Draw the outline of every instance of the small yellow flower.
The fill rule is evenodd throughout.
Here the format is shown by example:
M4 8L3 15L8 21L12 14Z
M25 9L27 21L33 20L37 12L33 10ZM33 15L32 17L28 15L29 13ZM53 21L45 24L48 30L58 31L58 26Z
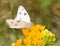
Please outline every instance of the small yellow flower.
M37 45L38 39L37 38L33 38L32 43L32 44Z
M42 41L40 40L38 40L38 42L37 46L42 46Z
M22 29L23 33L25 37L29 36L31 30L29 29L31 28L24 28L26 29Z
M21 39L20 39L15 42L17 43L12 43L12 46L21 46L21 42L22 44Z
M35 26L33 26L29 29L31 29L31 33L37 32L37 30Z
M11 46L15 46L15 42L14 44L13 42Z
M31 40L32 41L30 37L26 37L24 40L24 44L26 45L27 44L31 44Z
M25 46L32 46L30 44L26 44Z
M21 39L20 39L16 41L15 46L21 46Z
M34 26L39 30L44 31L45 27L45 26L38 24Z

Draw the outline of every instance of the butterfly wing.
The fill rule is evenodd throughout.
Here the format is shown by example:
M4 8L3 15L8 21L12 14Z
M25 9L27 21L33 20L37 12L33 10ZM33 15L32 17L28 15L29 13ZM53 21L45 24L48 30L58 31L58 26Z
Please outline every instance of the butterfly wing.
M9 27L12 28L18 28L16 29L25 28L29 28L31 25L30 24L23 21L17 21L12 19L8 19L7 21L6 19L7 24L9 24Z
M10 29L11 28L19 28L17 29L22 28L27 28L31 26L31 21L29 16L27 12L24 8L23 6L19 6L16 18L14 19L9 19L5 21L9 24Z
M15 22L15 20L11 19L7 19L6 22L9 26L11 28L15 28L14 24Z
M19 20L24 21L28 23L32 23L31 22L29 15L23 6L19 6L18 9L17 15L15 19L15 20Z

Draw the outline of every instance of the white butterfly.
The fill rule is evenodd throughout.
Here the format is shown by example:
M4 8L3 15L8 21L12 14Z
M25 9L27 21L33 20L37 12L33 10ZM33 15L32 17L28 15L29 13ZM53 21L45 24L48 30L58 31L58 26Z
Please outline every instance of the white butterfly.
M32 23L30 19L29 15L26 10L25 10L23 6L19 6L16 18L14 19L9 19L5 21L9 24L10 29L11 28L19 28L17 29L22 28L26 28L31 27Z

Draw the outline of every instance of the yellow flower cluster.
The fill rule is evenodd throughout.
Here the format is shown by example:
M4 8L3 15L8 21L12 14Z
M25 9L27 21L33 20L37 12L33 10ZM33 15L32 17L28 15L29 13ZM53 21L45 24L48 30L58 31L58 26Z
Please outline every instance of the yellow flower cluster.
M28 46L32 46L30 45L37 46L35 45L40 46L41 46L42 42L42 40L41 40L43 37L42 30L43 32L45 28L46 27L38 24L37 25L33 25L31 28L27 28L22 30L25 37L24 42L25 45Z
M44 44L45 44L44 40L45 42L47 38L46 39L44 38L45 36L49 38L49 37L45 35L47 34L43 32L46 32L45 27L45 26L38 24L37 25L33 25L29 28L22 29L22 31L24 35L24 39L22 41L21 39L16 41L16 43L12 43L12 46L42 46L44 41ZM50 32L47 31L49 35ZM53 36L52 35L52 37L53 37ZM46 45L44 45L44 46L45 46Z

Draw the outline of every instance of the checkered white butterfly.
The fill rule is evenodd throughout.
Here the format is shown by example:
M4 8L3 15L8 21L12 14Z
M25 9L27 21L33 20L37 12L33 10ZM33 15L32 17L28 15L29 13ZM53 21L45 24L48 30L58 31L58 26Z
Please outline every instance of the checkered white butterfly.
M25 10L23 6L19 6L18 9L17 15L15 19L7 19L6 21L10 28L18 28L16 29L22 28L26 28L31 27L32 23L30 19L29 15L26 10Z

